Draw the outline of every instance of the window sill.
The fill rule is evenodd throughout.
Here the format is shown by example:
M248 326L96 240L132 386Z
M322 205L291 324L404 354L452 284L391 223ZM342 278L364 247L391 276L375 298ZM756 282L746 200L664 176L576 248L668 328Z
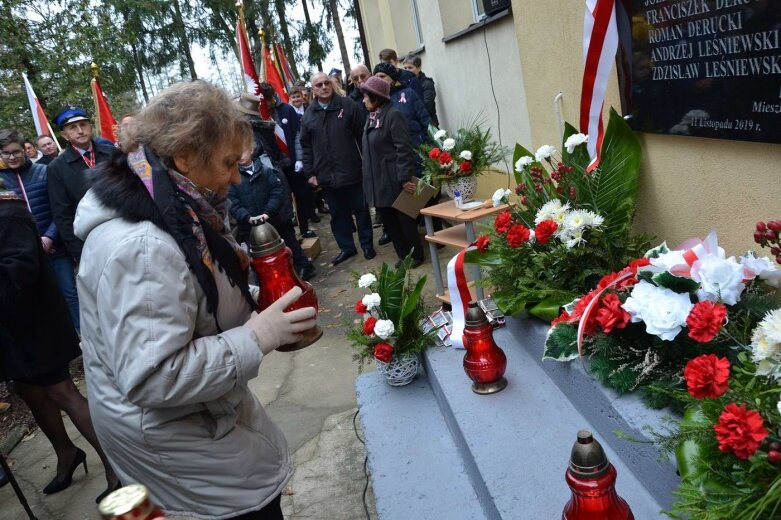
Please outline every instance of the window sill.
M442 42L447 44L464 36L475 31L481 30L485 26L495 22L507 16L511 15L511 9L506 9L499 12L478 22L474 23L462 30L442 38Z
M422 54L425 52L425 44L417 48L417 49L412 50L407 54L414 56Z

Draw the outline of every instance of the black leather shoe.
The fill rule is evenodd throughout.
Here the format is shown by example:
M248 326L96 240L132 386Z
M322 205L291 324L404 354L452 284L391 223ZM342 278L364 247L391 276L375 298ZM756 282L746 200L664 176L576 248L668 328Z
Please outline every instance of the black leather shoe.
M350 258L357 255L357 251L353 250L354 251L341 251L332 261L332 265L335 266L340 264Z
M300 269L298 274L302 280L306 281L314 277L316 273L316 270L313 264L310 263Z
M376 257L376 251L372 248L363 248L363 252L365 259L370 260Z
M383 233L379 239L378 241L378 245L383 246L388 244L391 243L391 239L387 233Z
M317 237L316 233L315 232L311 230L307 230L307 231L301 234L300 237L303 238L313 238Z
M107 487L107 489L105 490L99 495L96 498L95 502L99 504L104 498L114 491L115 491L121 488L122 486L120 481L118 481L115 485Z
M86 454L81 449L77 448L76 454L65 476L61 477L56 476L42 491L45 494L53 494L65 489L71 485L73 474L79 465L83 464L84 466L85 473L87 473Z

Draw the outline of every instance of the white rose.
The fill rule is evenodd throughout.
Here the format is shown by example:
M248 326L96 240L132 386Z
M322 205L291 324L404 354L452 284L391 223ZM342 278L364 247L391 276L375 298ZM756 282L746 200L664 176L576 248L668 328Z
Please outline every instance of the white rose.
M471 161L472 159L472 152L468 150L463 150L459 155L460 158L467 161Z
M535 153L535 158L537 162L541 162L546 159L550 157L556 150L553 146L549 145L542 145Z
M717 256L709 255L694 262L691 269L691 278L701 283L697 293L699 300L720 301L729 305L734 305L740 300L740 296L745 287L743 282L744 272L743 267L735 261L734 257L724 259Z
M586 143L588 140L588 136L581 133L571 135L567 138L564 144L568 153L572 154L576 146Z
M381 339L385 340L389 337L395 332L395 328L393 322L390 320L378 320L375 324L374 330L374 334Z
M447 136L447 132L444 130L440 129L434 134L434 138L438 140L440 140Z
M455 146L455 140L451 138L447 138L449 139L445 139L442 146L443 150L448 151L452 150Z
M501 189L496 190L492 196L493 207L497 207L501 205L507 201L507 196L508 198L511 193L512 192L508 189L499 188Z
M638 284L634 286L630 295L622 306L630 315L632 323L645 322L646 333L658 336L662 340L671 341L680 333L693 306L688 293L680 294L666 288L658 287L642 279Z
M374 308L379 307L381 300L380 295L376 293L373 293L366 295L362 298L362 302L368 310L372 310Z
M778 288L781 280L781 271L777 268L775 263L767 257L756 258L751 251L739 259L739 263L750 271L756 276L770 285Z
M374 284L377 280L374 274L370 273L361 276L358 282L358 287L363 288L367 288Z
M519 172L523 171L524 167L525 167L533 163L533 158L530 156L523 156L516 161L515 166L515 170Z

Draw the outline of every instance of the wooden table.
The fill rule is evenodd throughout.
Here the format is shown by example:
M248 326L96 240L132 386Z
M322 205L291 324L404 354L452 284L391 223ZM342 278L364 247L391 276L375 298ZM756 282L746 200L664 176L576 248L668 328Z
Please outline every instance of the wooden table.
M505 205L464 211L455 207L454 201L449 200L437 205L424 208L420 211L424 217L427 234L425 238L429 245L433 268L437 299L446 304L450 304L449 292L445 287L439 261L439 251L436 245L444 245L461 250L474 242L476 238L474 223L508 209L511 206ZM435 232L433 226L433 218L439 218L452 222L454 226ZM473 299L481 299L485 298L484 290L479 284L471 283L470 290ZM471 270L473 283L480 279L480 269L474 265Z

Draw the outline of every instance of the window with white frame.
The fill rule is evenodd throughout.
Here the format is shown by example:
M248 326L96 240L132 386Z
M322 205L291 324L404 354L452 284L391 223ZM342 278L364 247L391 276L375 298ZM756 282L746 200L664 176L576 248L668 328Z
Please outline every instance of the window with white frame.
M472 11L473 13L473 18L475 22L481 21L485 16L485 11L484 7L483 0L471 0Z
M417 0L410 0L411 4L412 17L413 23L413 27L417 45L417 49L423 47L424 43L421 27Z

